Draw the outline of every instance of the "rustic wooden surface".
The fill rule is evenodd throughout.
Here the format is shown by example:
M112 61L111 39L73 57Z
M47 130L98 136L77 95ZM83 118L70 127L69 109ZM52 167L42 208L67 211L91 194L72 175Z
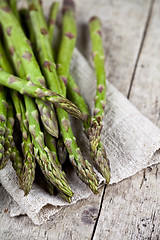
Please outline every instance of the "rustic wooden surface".
M132 177L123 181L118 184L101 189L99 195L90 197L90 199L84 200L71 207L67 207L46 223L40 226L36 226L25 216L11 218L7 210L11 200L2 187L0 189L0 220L3 231L0 231L0 239L5 240L39 240L43 239L48 240L60 239L71 240L103 240L121 239L156 240L160 239L160 168L158 165L144 170ZM138 109L159 126L160 124L160 112L159 114L160 102L159 93L160 87L160 1L146 0L136 0L132 1L126 0L82 0L80 1L76 0L80 35L78 45L82 52L87 56L87 38L85 34L87 32L85 24L90 16L97 15L101 17L104 30L104 39L106 54L106 69L108 79L135 104ZM82 32L83 34L83 46L82 43ZM4 200L8 205L4 205Z

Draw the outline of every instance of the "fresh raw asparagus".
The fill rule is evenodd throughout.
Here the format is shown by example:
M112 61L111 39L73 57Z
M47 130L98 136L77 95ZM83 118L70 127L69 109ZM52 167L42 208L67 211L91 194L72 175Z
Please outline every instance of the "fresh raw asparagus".
M90 127L91 117L89 110L83 98L80 93L80 91L78 87L73 78L72 78L70 74L68 78L67 90L68 98L77 105L86 117L86 121L83 121L83 123L85 131L86 136L89 138L91 129ZM108 158L107 158L103 144L100 140L99 142L95 152L91 148L91 151L92 157L96 166L100 172L106 180L107 185L108 184L110 179L109 164Z
M80 108L81 112L83 113L84 119L83 123L86 135L88 136L88 130L90 126L90 122L91 118L89 110L87 104L86 105L85 101L80 92L80 90L78 86L70 74L68 75L67 92L67 97Z
M8 107L8 117L7 126L6 143L6 150L9 151L9 155L10 159L12 162L13 168L15 169L19 182L20 187L23 188L22 180L23 176L22 167L23 169L23 162L22 157L21 157L19 152L16 147L13 138L13 131L14 121L13 110L13 106L11 102L9 102Z
M22 168L23 175L22 182L23 186L23 190L25 193L25 195L27 195L32 187L33 182L35 178L35 168L36 166L35 161L35 157L33 153L33 146L30 133L29 132L28 127L28 123L25 114L25 108L22 101L19 102L20 106L21 114L20 125L22 133L22 150L24 158L23 165L23 170ZM13 100L15 100L14 97ZM20 113L19 116L20 118ZM18 114L18 111L17 112Z
M0 149L0 169L1 169L6 165L8 160L11 156L9 155L16 151L17 158L19 158L21 162L21 160L19 157L19 155L15 148L15 146L12 135L13 122L11 111L9 113L9 120L7 115L8 115L7 111L8 105L6 101L6 90L4 87L0 86L0 98L1 98L0 102L1 106L0 107L2 116L1 119L2 119L0 122L0 130L1 134L0 138L1 140ZM4 50L1 43L0 44L0 67L6 68L10 73L12 70L9 63L7 58L4 52ZM11 118L10 116L11 114Z
M12 54L14 54L15 50L19 58L20 62L23 66L23 69L25 74L25 78L41 86L45 86L45 80L41 73L39 66L35 58L31 48L29 40L25 37L23 30L21 28L20 24L17 20L9 7L9 5L7 5L6 1L2 0L0 2L0 21L6 38L8 37L12 43ZM56 137L58 136L58 127L54 111L51 111L52 107L48 108L42 101L38 100L36 100L38 105L39 110L41 113L41 117L42 121L48 132L52 135ZM18 40L21 39L21 41Z
M7 127L7 109L6 94L6 90L1 84L0 87L0 169L2 169L6 165L8 160L8 156L7 155L9 154L8 150L5 154L5 147L4 149L5 142L5 138ZM4 65L2 64L5 64L6 58L4 59L3 57L4 53L3 48L1 42L0 43L0 67Z
M63 95L66 96L66 87L68 79L69 72L71 59L72 57L73 50L75 46L76 40L77 30L75 20L75 12L74 14L75 6L73 0L64 0L63 3L63 8L62 31L62 37L58 54L57 63L58 69L57 67L57 72L58 76L61 80L60 82Z
M5 153L5 147L4 149L5 141L6 126L7 122L7 110L6 93L6 89L2 86L0 86L0 169L2 169L7 164L8 158L6 158Z
M52 103L56 106L62 108L72 115L72 116L77 117L81 119L83 119L83 115L77 106L72 103L72 102L58 94L47 89L34 84L30 81L27 81L10 74L0 69L0 84L5 86L9 88L17 91L21 93L22 94L32 97L41 99L42 101L47 103L48 101Z
M95 161L100 170L102 174L106 179L106 183L108 184L110 180L110 174L109 163L105 153L105 150L101 142L101 133L103 125L103 120L104 110L106 103L106 81L105 66L104 64L105 58L102 41L101 26L100 20L96 17L92 17L90 20L89 25L91 39L92 45L92 53L97 81L97 87L95 101L95 106L92 118L91 119L91 124L89 132L89 139L92 151L96 157L95 156Z
M34 23L33 27L32 24L29 12L27 9L23 9L21 12L21 14L25 19L26 24L29 31L30 39L30 40L32 44L34 50L35 48L35 55L38 51L39 52L37 48L36 50L36 44L35 37L38 35L35 33L38 33L37 30L34 34L34 29L35 29L39 28L37 26L33 28L37 22L38 21L34 22ZM67 151L63 142L63 140L61 136L59 136L57 140L54 140L50 135L49 139L51 140L49 144L50 144L50 147L52 141L57 143L57 150L58 158L61 164L63 164L68 156ZM42 21L40 25L38 37L40 45L46 45L46 38L48 38L47 30L47 26L45 21L41 7L41 6L38 5L37 9L39 9ZM55 12L56 10L57 12L59 3L57 2L58 3L53 3L50 14L49 24L53 25L51 26L50 27L50 33L49 31L50 41L54 40L53 39L53 34L54 30L53 23L53 19L55 19ZM51 85L53 85L53 79L51 78L56 78L55 84L58 84L57 74L56 73L54 68L55 68L55 64L53 68L53 66L50 66L50 69L51 67L53 71L54 72L50 73ZM40 20L37 15L40 15L36 13L32 16L33 20L35 14L35 20L36 18L40 21ZM46 34L44 35L42 35L40 29L43 29L41 28L45 29ZM40 59L43 59L43 52L38 55L41 56L42 54L42 58ZM49 44L48 45L51 52L52 50ZM34 2L34 4L39 4L39 2ZM44 68L44 72L45 70L47 73L48 70ZM54 85L53 88L55 91ZM51 61L51 65L53 64ZM51 37L52 35L52 39Z
M33 152L33 147L32 143L31 136L28 129L28 125L25 114L25 108L21 99L16 91L12 91L11 94L13 102L15 107L16 113L17 118L19 122L21 131L22 133L22 142L21 147L22 145L23 160L23 164L21 170L21 187L26 195L27 195L32 187L33 182L35 178L35 158Z
M48 23L49 28L48 26L49 38L52 45L53 40L53 36L55 28L56 20L58 12L59 6L59 2L56 2L52 3L52 5L50 9L50 13Z
M46 130L44 135L45 137L45 141L46 145L50 150L52 154L53 158L53 160L57 165L60 169L62 169L61 162L59 162L59 159L61 160L62 156L61 158L58 159L57 155L56 146L56 139L51 136ZM54 188L53 184L45 178L44 181L45 181L45 185L48 190L48 192L52 195L53 195L55 191ZM59 192L60 196L66 201L70 203L71 201L71 197L61 192Z
M63 93L60 87L58 78L56 73L55 68L54 60L52 56L52 52L47 29L45 21L42 15L41 5L40 5L38 0L34 1L32 0L28 0L29 4L30 14L32 24L35 35L34 40L35 38L37 49L41 49L39 52L39 60L42 70L50 89L54 89L58 93ZM57 114L59 122L60 130L62 134L65 145L69 153L70 158L71 162L76 169L78 174L83 181L88 184L93 191L97 193L97 180L91 165L90 165L88 161L83 159L81 152L77 145L71 128L69 119L68 114L59 108L57 108ZM41 34L41 29L45 29L46 34ZM48 65L44 64L44 59L47 64ZM69 56L70 59L70 53ZM73 42L72 45L73 47Z

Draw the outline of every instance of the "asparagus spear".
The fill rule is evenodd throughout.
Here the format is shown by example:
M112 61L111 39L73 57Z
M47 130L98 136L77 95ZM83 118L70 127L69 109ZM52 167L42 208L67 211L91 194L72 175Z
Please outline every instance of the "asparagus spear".
M77 31L76 26L74 12L75 6L73 0L64 0L63 2L63 6L62 13L63 11L62 28L62 37L59 50L57 61L57 67L58 65L57 72L57 73L59 77L61 80L60 82L63 95L66 96L66 86L67 84L70 66L70 62L72 57L72 53L75 46L76 40Z
M38 98L47 103L47 101L51 102L52 103L56 106L62 108L72 115L72 116L77 117L78 115L78 118L83 119L83 115L79 109L79 108L67 99L56 93L49 90L45 88L39 87L40 86L34 84L30 81L27 81L10 74L7 72L3 71L3 69L0 69L0 84L5 86L9 88L17 91L21 93L22 94L27 95L31 97Z
M63 140L61 136L58 137L57 141L50 136L48 135L50 134L45 133L45 135L47 135L50 137L47 137L46 141L48 140L47 146L51 145L50 146L49 148L51 151L51 147L50 149L52 143L51 143L52 141L54 146L56 143L57 148L57 152L58 158L61 164L63 164L68 156L67 151L63 142ZM29 30L30 40L34 50L35 48L35 54L40 51L36 50L36 44L34 31L30 17L29 11L27 9L23 9L21 12L22 17L25 18L25 21L28 29L26 30ZM53 19L57 18L56 17L56 13L58 10L59 3L57 1L55 4L54 2L51 8L49 22L52 26L50 26L50 31L49 36L53 35L54 28ZM41 30L43 25L43 29L47 29L46 23L43 14L41 7L39 10L41 14L42 21ZM46 39L44 38L48 38L47 30L45 30L46 32L46 34L42 36L42 40L44 39L45 42L42 41L41 44L45 43L46 46ZM36 36L39 38L41 37L41 33L40 31L40 36ZM53 78L55 77L56 73L54 73ZM52 41L52 40L50 36L50 41ZM53 84L53 79L51 79L51 80ZM59 80L57 78L55 82ZM36 17L38 16L35 17L38 19L40 19ZM53 151L54 153L54 148ZM43 56L42 57L43 59Z
M87 104L86 105L85 101L80 92L80 90L78 86L70 74L69 74L68 78L67 89L67 97L74 103L78 106L83 114L84 118L83 124L84 126L85 132L88 138L88 131L90 124L91 118L89 110Z
M44 78L41 73L40 69L32 51L29 41L25 36L23 31L21 28L19 23L11 11L11 10L7 4L6 1L2 0L0 2L0 15L1 19L0 20L6 37L8 36L12 42L12 47L13 53L12 51L13 55L15 50L16 51L19 58L23 67L25 75L25 78L28 79L41 86L45 86L45 82ZM58 137L58 127L54 111L50 111L54 109L53 108L49 109L42 101L38 100L36 100L38 105L39 110L41 113L41 117L42 121L48 132L52 135L56 137ZM21 39L21 41L18 40Z
M101 59L101 57L97 59L95 63L96 67L97 79L97 88L95 107L94 115L99 107L100 109L101 110L97 112L97 116L91 118L88 108L83 99L81 95L78 87L73 78L68 74L67 82L67 86L68 96L80 109L85 117L85 121L83 123L87 137L89 138L93 159L97 167L106 180L107 185L108 184L110 179L109 164L108 160L105 153L105 150L102 143L101 142L101 135L100 137L102 126L102 119L103 118L99 119L103 114L105 103L106 84L105 79L104 61L104 56L102 42L101 38L97 40L95 37L95 41L98 41L94 44L95 51L94 52L98 51L99 55L103 55ZM97 26L97 29L96 29L98 37L99 38L101 34L100 30L100 26ZM70 29L70 33L74 35L73 30L71 25ZM103 87L103 83L105 88L101 90L100 88ZM66 19L70 19L67 15L66 18ZM90 123L91 121L92 125L90 127ZM74 21L74 18L72 18L72 21ZM68 20L68 26L70 22ZM97 120L101 122L98 123ZM96 45L97 47L96 49L95 47Z
M62 168L62 167L58 159L57 155L56 146L56 142L55 138L53 138L46 130L44 135L45 137L45 141L47 146L50 150L53 156L53 160L57 165L61 170ZM52 195L53 195L55 191L54 192L54 187L52 183L45 178L44 180L46 188L47 188L49 193ZM59 195L66 201L70 203L71 201L71 197L61 192L59 192Z
M12 165L15 170L19 181L19 185L23 188L22 180L23 176L22 167L23 169L23 162L22 157L21 157L19 152L16 147L13 138L13 131L14 121L13 110L13 106L11 102L9 100L8 109L8 114L7 129L6 140L5 145L6 151L9 151L9 155L11 162L12 160Z
M56 20L58 12L59 6L59 2L53 2L51 8L50 7L50 12L48 24L49 27L48 28L50 42L52 43L53 39L53 35L54 33Z
M82 96L81 96L79 88L70 74L68 78L67 89L67 95L69 99L79 107L82 112L85 117L86 115L86 121L83 121L83 124L85 131L86 136L89 138L91 129L90 126L91 118L89 110ZM109 164L108 158L107 158L104 147L101 141L100 140L98 144L96 147L96 151L93 151L91 148L91 152L92 156L97 168L98 168L100 172L106 180L107 185L108 184L110 179Z
M1 84L0 87L0 169L2 169L6 165L9 158L9 152L7 149L6 152L4 146L5 144L5 138L8 130L6 124L7 126L7 105L8 107L6 100L6 90ZM2 64L5 64L6 59L3 58L3 48L1 42L0 43L0 67L4 65Z
M1 148L0 159L1 157L0 164L0 168L2 168L6 165L9 158L11 153L13 156L13 151L16 156L17 156L17 160L18 158L20 162L21 161L20 157L17 151L16 151L12 135L13 122L12 115L11 116L10 111L8 115L12 117L6 120L7 116L7 109L8 105L6 101L6 90L1 85L0 88L0 95L1 99L0 102L1 106L0 108L3 113L2 114L2 118L4 118L0 125L1 125L0 129L1 133L1 139L3 143L3 146L1 143L0 148ZM0 67L6 68L10 73L12 71L10 65L6 56L3 49L1 42L0 43ZM5 136L5 140L4 138ZM5 146L5 150L4 148Z
M49 38L51 46L53 46L54 43L53 43L55 28L56 19L58 11L59 5L59 3L58 2L54 2L51 7L50 12L50 14L48 24L48 28ZM63 164L66 160L68 156L66 147L65 146L63 141L63 137L62 136L58 136L60 137L57 140L57 150L58 158L61 164ZM54 52L52 48L53 56L54 58L56 54L55 52L55 48L54 50Z
M89 22L90 35L92 44L92 51L95 70L97 81L97 87L95 101L95 106L92 118L91 119L91 124L89 132L89 139L92 151L96 157L96 163L99 167L100 168L103 175L105 176L107 184L109 183L110 178L109 163L107 158L106 157L104 148L101 142L101 133L103 126L103 120L104 110L106 103L106 78L104 62L105 58L102 41L101 26L100 20L96 17L92 17Z
M4 150L5 140L6 127L7 121L7 108L6 95L6 91L4 87L2 86L0 86L0 169L2 169L7 164L7 160L8 160L5 156L5 148Z
M110 175L109 162L107 157L105 151L104 147L101 141L101 131L103 126L102 122L104 111L105 104L106 86L106 81L104 65L104 57L103 46L101 36L101 28L99 19L94 17L90 22L90 32L92 41L93 49L93 54L96 73L97 79L97 89L95 101L95 105L94 116L90 117L90 114L88 108L83 99L81 95L78 87L74 80L70 75L68 78L67 89L70 100L76 104L80 109L86 117L87 121L83 122L86 134L89 139L91 147L91 152L95 163L97 167L105 179L108 185L110 180ZM91 126L89 125L91 121Z
M30 0L29 3L30 15L33 28L35 34L34 38L36 42L37 49L42 49L39 52L39 59L44 76L45 76L50 89L54 89L58 93L62 93L59 83L54 64L54 60L51 53L51 46L49 40L46 24L44 19L42 13L41 7L38 0L36 1ZM88 161L83 159L81 152L77 145L71 128L69 119L67 113L57 107L57 114L59 122L60 130L62 134L65 145L69 153L70 158L71 162L76 169L78 174L83 181L88 184L93 191L97 193L97 180L92 168ZM41 29L45 29L46 34L41 34ZM44 61L49 64L48 65L44 64Z
M17 109L17 114L19 118L21 130L22 132L22 150L24 158L23 165L23 170L22 168L23 175L22 182L23 186L23 190L25 193L25 195L27 195L32 187L33 182L35 178L35 167L36 167L34 154L33 153L33 146L30 133L29 132L28 127L28 123L25 114L25 108L22 101L19 101L20 109L19 108L20 112L18 115L18 111ZM16 100L14 99L16 98L12 97L14 101ZM17 94L17 92L14 93ZM18 99L17 96L16 99ZM14 103L15 105L16 105L16 103ZM17 102L17 106L18 104Z

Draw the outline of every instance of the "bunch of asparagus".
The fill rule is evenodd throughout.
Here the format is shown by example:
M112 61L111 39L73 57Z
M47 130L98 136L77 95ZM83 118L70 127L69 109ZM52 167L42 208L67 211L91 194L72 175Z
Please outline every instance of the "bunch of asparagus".
M56 188L60 196L70 203L73 193L67 181L65 173L62 168L64 163L68 156L80 179L87 184L94 193L98 193L98 180L92 166L87 159L83 158L81 151L76 142L71 126L68 113L77 118L80 118L83 122L85 133L89 140L93 162L97 168L106 180L106 184L109 184L110 176L109 163L101 139L102 124L105 105L106 85L104 63L104 53L102 44L101 27L100 20L96 17L90 18L89 25L97 83L97 88L93 115L91 114L84 100L76 83L70 74L70 65L73 52L76 43L77 31L75 17L75 6L73 0L64 0L62 10L62 31L60 43L58 50L52 47L55 35L54 32L59 6L57 2L52 5L48 22L47 23L43 13L42 4L40 0L28 0L28 8L18 11L15 0L0 0L0 22L1 26L0 61L0 169L4 168L10 158L19 180L20 185L26 196L32 187L35 176L37 163L43 174L43 181L50 194L54 194ZM13 126L16 119L18 120L21 133L21 148L18 148L15 143L16 127Z

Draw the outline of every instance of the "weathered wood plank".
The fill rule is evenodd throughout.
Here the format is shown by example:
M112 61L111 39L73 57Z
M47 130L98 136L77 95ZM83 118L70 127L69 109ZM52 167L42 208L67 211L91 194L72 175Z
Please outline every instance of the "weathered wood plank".
M147 169L124 181L105 192L104 201L102 207L102 211L99 219L97 228L93 240L102 239L159 239L160 235L160 184L160 166L155 166L155 167ZM158 125L160 124L159 117L159 108L160 106L159 97L160 81L159 83L160 73L160 58L159 60L160 49L159 45L160 39L160 27L159 29L160 18L159 14L160 10L160 2L157 0L154 5L151 18L142 50L139 60L131 90L130 99L137 107L137 108Z
M145 115L152 121L160 127L160 109L159 111L160 105L160 13L159 15L160 9L160 1L157 0L154 5L152 16L147 33L146 40L145 38L144 44L135 76L132 86L132 90L130 95L130 99L135 106Z
M93 239L95 240L106 239L110 240L113 239L122 240L135 239L141 240L148 239L159 239L160 233L160 197L159 193L160 179L160 168L153 167L145 170L145 176L143 171L128 179L121 182L121 183L111 186L107 189L102 207L102 210L97 229Z

